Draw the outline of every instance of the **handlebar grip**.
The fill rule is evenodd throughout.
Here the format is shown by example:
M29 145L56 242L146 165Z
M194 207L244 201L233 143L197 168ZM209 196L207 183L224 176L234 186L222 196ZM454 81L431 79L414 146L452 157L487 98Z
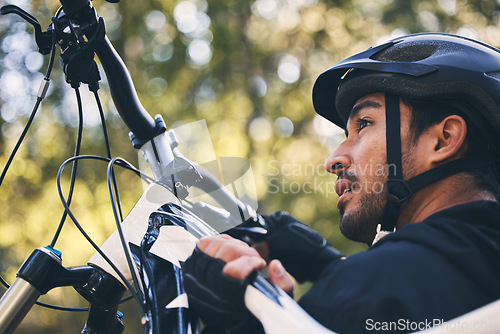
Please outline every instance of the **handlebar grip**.
M156 136L155 129L155 120L149 115L140 102L135 89L133 82L125 65L107 37L105 37L105 41L97 47L96 53L100 60L108 79L111 93L114 103L122 119L138 140L149 140Z

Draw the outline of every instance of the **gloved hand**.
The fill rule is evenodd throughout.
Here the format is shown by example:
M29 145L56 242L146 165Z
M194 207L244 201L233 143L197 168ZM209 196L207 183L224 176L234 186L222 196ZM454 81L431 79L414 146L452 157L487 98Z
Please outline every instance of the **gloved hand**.
M263 216L269 228L268 235L266 240L269 251L269 259L279 259L285 268L298 282L311 281L315 281L323 269L330 263L345 256L329 245L325 238L311 228L281 210L269 216Z
M243 280L239 280L226 275L222 272L225 262L217 258L214 258L206 254L196 247L193 253L182 265L184 285L185 290L188 296L189 304L195 309L206 326L211 328L212 332L235 333L263 333L262 327L257 319L249 312L244 303L244 293L248 284L254 280L257 274L255 271Z

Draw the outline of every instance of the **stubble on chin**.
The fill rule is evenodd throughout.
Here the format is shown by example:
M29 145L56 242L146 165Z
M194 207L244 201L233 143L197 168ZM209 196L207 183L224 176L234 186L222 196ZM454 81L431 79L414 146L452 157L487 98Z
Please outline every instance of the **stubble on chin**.
M338 209L341 217L340 224L340 230L345 237L351 240L365 243L370 245L375 237L377 225L382 222L385 195L385 191L380 193L368 195L364 194L359 201L358 205L347 213L345 211L345 204Z

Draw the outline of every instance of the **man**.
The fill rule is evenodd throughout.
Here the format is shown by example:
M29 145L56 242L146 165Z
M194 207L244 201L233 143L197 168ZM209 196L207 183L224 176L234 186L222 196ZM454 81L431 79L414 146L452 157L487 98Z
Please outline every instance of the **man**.
M267 260L274 259L268 266L270 281L291 293L293 284L279 260L292 275L314 281L314 285L298 303L315 319L328 328L339 333L388 332L411 332L452 319L500 298L500 217L498 168L500 164L500 51L478 42L447 34L419 34L402 37L365 51L339 63L320 75L312 92L316 112L346 130L346 139L325 162L326 169L339 177L334 188L339 195L337 206L341 214L340 230L348 238L373 245L369 250L346 258L333 251L312 233L302 240L289 232L298 226L294 219L281 213L265 218L271 227L267 241L250 247L225 235L201 240L185 271L186 287L190 300L200 313L213 315L210 300L200 291L207 288L215 294L224 295L223 289L213 289L212 281L229 277L244 283L254 270L266 267ZM249 316L239 309L232 317L235 323L212 315L214 325L241 330ZM206 269L218 261L220 274L202 275L189 264L201 262ZM290 256L284 250L301 249Z

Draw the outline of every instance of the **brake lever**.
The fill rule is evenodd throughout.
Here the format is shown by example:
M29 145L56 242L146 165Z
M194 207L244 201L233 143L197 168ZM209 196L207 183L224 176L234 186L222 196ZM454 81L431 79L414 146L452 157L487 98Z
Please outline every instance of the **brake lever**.
M0 14L2 15L11 14L9 13L15 14L19 16L29 23L34 27L35 35L35 40L41 54L45 55L50 53L52 46L52 30L50 26L47 31L42 31L41 26L39 22L35 17L19 7L14 5L6 5L0 8Z

